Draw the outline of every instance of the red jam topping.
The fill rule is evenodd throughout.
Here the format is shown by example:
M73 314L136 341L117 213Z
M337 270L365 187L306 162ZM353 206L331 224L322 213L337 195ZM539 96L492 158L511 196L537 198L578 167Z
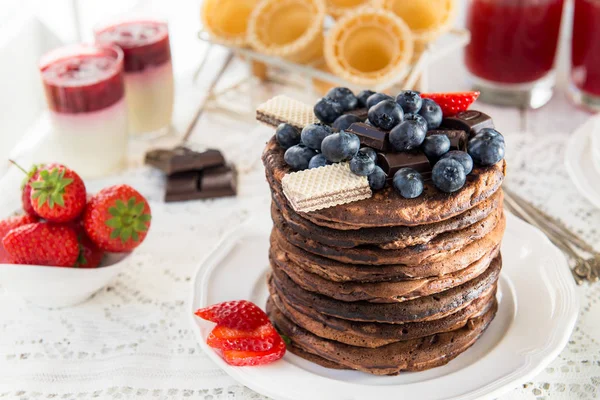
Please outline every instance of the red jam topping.
M137 72L142 71L147 67L160 65L171 60L171 56L168 29L167 24L155 21L132 21L122 23L101 29L96 32L96 41L100 43L110 44L114 44L122 48L125 56L125 61L124 63L126 72Z
M42 60L42 64L40 68L49 107L54 111L62 113L81 113L97 111L108 107L116 103L124 97L124 86L122 68L122 55L117 48L105 47L90 47L82 46L72 50L68 48L60 49L45 56Z

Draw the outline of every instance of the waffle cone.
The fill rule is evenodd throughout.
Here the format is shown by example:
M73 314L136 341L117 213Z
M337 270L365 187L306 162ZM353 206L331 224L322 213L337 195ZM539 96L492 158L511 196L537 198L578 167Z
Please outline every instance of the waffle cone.
M413 33L417 51L422 52L426 47L426 45L451 29L455 21L458 5L456 0L382 0L384 9L394 12L398 16L406 22Z
M346 14L347 12L366 7L379 7L382 0L326 0L327 13L336 18L338 18Z
M400 18L388 11L369 8L350 12L338 20L327 36L325 43L325 59L330 70L335 74L355 84L364 86L376 84L396 76L404 70L412 59L414 42L412 34L407 24Z
M258 4L260 0L204 0L202 8L201 17L204 28L212 37L216 41L222 44L241 47L247 45L247 27L251 12Z
M262 0L252 13L250 19L248 27L248 36L250 45L256 50L264 54L281 57L290 61L300 63L306 63L314 60L322 56L323 46L323 21L325 17L325 7L324 0Z

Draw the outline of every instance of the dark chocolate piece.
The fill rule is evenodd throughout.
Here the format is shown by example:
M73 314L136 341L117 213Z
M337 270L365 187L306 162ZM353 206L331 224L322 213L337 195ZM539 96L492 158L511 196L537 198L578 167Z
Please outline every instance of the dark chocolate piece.
M467 110L452 117L444 118L442 122L442 127L466 131L470 138L477 134L480 131L485 128L495 128L492 118L486 114L482 112L474 110Z
M169 176L175 173L201 169L219 166L225 164L224 158L220 151L212 149L203 150L199 152L184 146L179 146L171 150L159 149L150 151L146 154L145 163L159 169Z
M428 179L431 175L432 167L427 157L423 153L409 152L401 152L397 153L378 153L378 164L387 175L388 181L392 179L394 175L399 169L407 167L414 169L422 175L424 179Z
M190 172L185 178L189 179L185 184L170 186L170 182L171 178L179 179L183 180L183 173L180 178L177 175L168 177L167 191L165 197L165 202L174 202L192 200L205 199L235 196L237 192L237 172L233 166L219 166L212 168L208 168L202 171ZM189 188L193 178L193 174L196 174L195 187L189 191L178 191L184 187ZM169 191L169 188L175 188L175 191Z
M349 127L347 131L355 134L359 137L361 145L372 148L379 151L387 151L391 150L391 146L389 142L389 133L367 124L363 123L354 123Z
M174 194L177 193L186 193L193 192L198 190L200 180L202 176L202 171L190 171L188 172L183 172L174 174L167 177L166 188L166 193Z
M450 150L455 150L466 151L467 147L468 138L466 132L461 130L431 130L427 132L427 136L438 134L442 134L447 136L450 140L451 145Z
M349 115L353 115L357 117L362 120L366 120L368 116L368 109L366 108L359 108L357 109L345 112L344 114Z

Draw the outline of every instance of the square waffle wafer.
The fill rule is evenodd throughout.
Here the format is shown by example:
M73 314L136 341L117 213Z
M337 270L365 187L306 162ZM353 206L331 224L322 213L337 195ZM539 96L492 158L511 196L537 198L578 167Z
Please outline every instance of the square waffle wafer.
M350 170L348 163L341 163L287 174L282 180L283 191L286 197L296 212L309 212L370 198L372 194L367 177L353 174Z
M279 95L262 104L257 108L256 115L257 120L270 126L276 127L282 123L287 123L301 130L307 125L320 122L313 112L313 107L306 104L283 95Z

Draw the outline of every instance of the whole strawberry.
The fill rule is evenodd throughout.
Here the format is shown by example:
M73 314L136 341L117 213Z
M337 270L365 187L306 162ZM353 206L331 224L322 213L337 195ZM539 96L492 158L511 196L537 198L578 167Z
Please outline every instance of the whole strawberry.
M34 165L28 172L23 170L27 174L25 179L23 180L21 202L22 200L22 207L26 214L36 217L38 216L33 207L31 200L31 190L32 192L31 182L38 178L38 170L41 166Z
M76 233L71 227L64 225L57 225L39 222L21 226L21 227L11 230L4 238L2 242L10 258L11 263L18 264L39 265L66 267L72 267L76 262L79 255L79 246Z
M83 212L86 202L86 189L84 183L77 173L62 165L58 164L51 164L43 167L37 172L37 176L31 182L31 201L34 211L41 217L51 222L66 222L74 220Z
M34 223L38 221L38 219L29 215L21 215L10 217L0 221L0 263L10 263L10 258L4 247L2 243L2 239L12 230L24 225Z
M139 192L127 185L119 185L106 188L91 197L86 208L83 219L85 229L90 239L104 251L113 252L129 252L141 244L147 235L151 222L151 212L148 202Z

